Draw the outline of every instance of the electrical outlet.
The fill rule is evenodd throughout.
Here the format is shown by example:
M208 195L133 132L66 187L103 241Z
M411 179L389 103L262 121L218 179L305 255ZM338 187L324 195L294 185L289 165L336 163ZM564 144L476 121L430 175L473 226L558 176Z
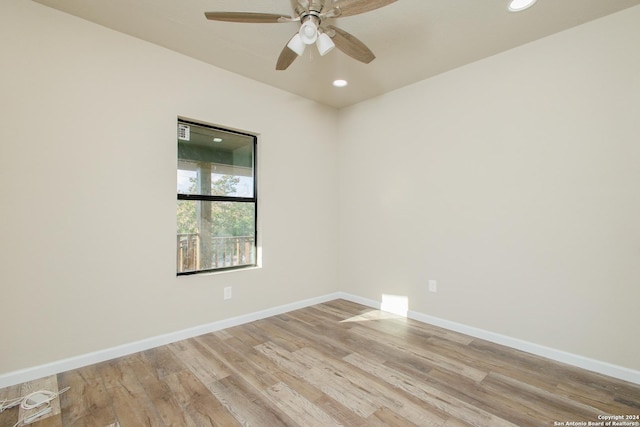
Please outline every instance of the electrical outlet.
M232 298L232 287L225 287L224 290L224 300L227 300Z
M428 280L428 288L429 292L437 292L437 284L436 280Z

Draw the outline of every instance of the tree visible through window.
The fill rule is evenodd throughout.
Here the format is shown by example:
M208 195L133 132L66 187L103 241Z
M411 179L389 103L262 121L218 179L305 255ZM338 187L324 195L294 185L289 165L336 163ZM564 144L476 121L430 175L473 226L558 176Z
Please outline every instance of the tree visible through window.
M178 120L177 217L177 275L256 265L256 216L257 208L255 162L256 136L184 120Z

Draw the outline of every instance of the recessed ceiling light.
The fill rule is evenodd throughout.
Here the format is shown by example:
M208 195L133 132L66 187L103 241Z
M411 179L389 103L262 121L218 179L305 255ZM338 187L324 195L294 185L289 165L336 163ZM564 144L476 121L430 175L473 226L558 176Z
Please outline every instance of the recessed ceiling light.
M214 137L216 138L213 138L213 142L219 143L224 141L223 140L223 139L218 137Z
M527 9L532 6L536 3L536 0L511 0L508 9L511 12L518 12Z
M346 80L340 79L338 79L333 81L333 86L336 87L340 88L345 87L349 84L348 83Z

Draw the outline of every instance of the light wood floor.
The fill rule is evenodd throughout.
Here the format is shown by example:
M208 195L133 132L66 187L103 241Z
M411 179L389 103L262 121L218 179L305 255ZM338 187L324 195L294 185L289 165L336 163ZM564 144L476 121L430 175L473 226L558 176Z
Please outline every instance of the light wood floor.
M640 387L418 322L385 314L351 302L336 300L322 304L57 375L42 381L57 382L57 387L72 387L60 397L61 410L55 409L54 415L32 424L37 427L64 426L260 426L466 426L553 426L555 422L597 422L599 415L640 415ZM35 387L33 383L0 390L0 401ZM12 426L19 418L16 408L0 413L0 426Z

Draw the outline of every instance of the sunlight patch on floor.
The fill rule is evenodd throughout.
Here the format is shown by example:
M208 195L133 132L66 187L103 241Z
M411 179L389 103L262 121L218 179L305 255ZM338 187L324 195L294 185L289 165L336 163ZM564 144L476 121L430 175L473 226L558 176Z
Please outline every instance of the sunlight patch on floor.
M359 315L341 321L341 323L346 322L360 322L376 320L395 319L406 319L408 311L408 297L404 296L383 294L382 297L381 310L371 310Z
M399 315L391 313L378 310L371 310L367 312L341 321L341 323L350 322L362 322L376 320L397 319L401 319L404 317Z

